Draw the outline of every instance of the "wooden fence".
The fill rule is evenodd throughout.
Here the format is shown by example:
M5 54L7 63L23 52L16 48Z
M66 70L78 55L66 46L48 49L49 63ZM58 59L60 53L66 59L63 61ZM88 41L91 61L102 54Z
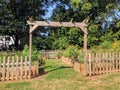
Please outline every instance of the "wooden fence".
M4 56L3 60L0 60L1 61L0 66L0 80L4 81L8 80L6 81L13 80L17 80L22 79L20 80L25 79L30 79L30 78L39 74L38 70L38 66L31 66L31 64L29 60L28 61L27 57L21 57L23 56L19 57L17 56L14 56L6 58Z
M108 52L110 53L107 52L105 53L89 53L88 58L88 66L87 64L88 67L87 72L88 70L88 74L89 76L94 75L98 75L107 73L116 72L120 72L120 52Z
M46 50L42 51L42 57L46 59L55 59L59 57L57 56L61 56L64 51L62 50Z

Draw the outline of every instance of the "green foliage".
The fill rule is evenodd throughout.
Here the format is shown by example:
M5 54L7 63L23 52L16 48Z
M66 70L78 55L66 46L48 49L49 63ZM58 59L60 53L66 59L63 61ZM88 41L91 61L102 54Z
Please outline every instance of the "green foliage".
M78 46L69 46L65 51L63 55L66 57L68 57L73 60L77 60L78 59L79 51Z
M111 45L112 42L110 41L106 41L106 40L100 44L101 48L106 49L108 49L112 48Z
M116 27L119 28L120 28L120 21L116 23Z
M57 58L60 59L63 53L62 54L62 50L58 50L56 54Z
M80 63L84 63L84 53L82 52L80 52L78 56L78 58L80 62Z
M45 63L42 59L41 57L42 53L36 49L36 46L33 46L32 49L32 64L35 64L33 65L38 64L39 64L39 66L46 64ZM27 45L25 45L23 52L22 52L24 56L30 57L29 56L29 46Z
M92 9L92 7L91 3L84 3L81 9L83 11L90 11L88 10Z
M64 49L68 47L69 43L68 42L68 38L66 37L61 37L59 38L53 42L53 47L52 45L53 49Z
M29 46L27 45L25 45L22 53L23 53L23 55L28 57L29 55Z

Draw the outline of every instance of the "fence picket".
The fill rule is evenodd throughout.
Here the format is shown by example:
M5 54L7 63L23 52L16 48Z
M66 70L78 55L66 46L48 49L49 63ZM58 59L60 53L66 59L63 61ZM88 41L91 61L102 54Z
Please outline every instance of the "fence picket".
M119 71L118 70L118 61L117 52L115 52L115 69L116 67L115 72Z
M25 55L25 79L27 79L27 57Z
M115 63L114 56L115 58L114 53L113 51L112 56L113 64L113 68L112 72L114 72L115 68Z
M21 66L20 64L21 68L21 73L20 71L21 75L21 79L23 79L23 57L21 55Z
M96 61L95 59L96 63L96 74L100 73L99 72L98 67L99 62L98 61L98 53L96 53Z
M19 73L18 64L18 59L19 59L17 55L16 58L16 79L17 81L19 77Z
M103 60L103 75L105 72L105 53L103 53L103 58L102 56Z
M89 72L89 76L93 75L102 74L113 72L119 72L120 70L120 52L107 52L103 53L89 53L88 58L88 63L89 61L88 65L89 67L88 66Z
M8 57L7 62L7 69L6 74L7 72L7 79L9 82L10 76L10 57Z
M108 57L108 53L106 51L106 56L105 54L106 58L105 62L106 60L106 73L108 73L108 66L109 62Z
M109 72L113 71L112 70L112 63L111 56L111 52L109 52L109 56L110 60L109 61L110 63L109 68Z
M120 70L120 51L118 56L119 60L119 72Z
M94 62L95 64L94 59L94 53L92 53L91 65L92 67L92 72L93 76L95 72L95 67Z
M6 62L5 57L3 57L3 61L2 68L2 81L5 81L5 68Z
M30 79L31 78L33 74L30 73L30 72L33 67L32 65L31 67L31 62L29 61L27 61L27 57L25 57L25 61L23 61L23 57L21 56L22 57L15 56L17 57L13 56L12 57L8 57L7 59L7 63L6 61L6 57L3 57L3 60L0 60L1 61L2 61L0 65L1 69L0 68L1 72L0 70L1 74L0 72L0 78L2 81L15 80L24 79L28 79L29 78ZM38 66L34 66L35 68L35 69L31 71L36 73L34 74L36 75L40 74L38 72ZM12 61L9 60L13 59L12 60ZM20 58L20 63L19 61Z
M12 58L12 70L11 75L11 79L14 80L14 72L15 74L14 69L14 55Z
M91 53L89 53L89 75L90 77L92 73L91 70Z
M99 53L99 71L100 69L99 74L103 73L101 71L101 53Z
M31 67L31 61L29 59L29 79L31 79L31 70L32 72Z

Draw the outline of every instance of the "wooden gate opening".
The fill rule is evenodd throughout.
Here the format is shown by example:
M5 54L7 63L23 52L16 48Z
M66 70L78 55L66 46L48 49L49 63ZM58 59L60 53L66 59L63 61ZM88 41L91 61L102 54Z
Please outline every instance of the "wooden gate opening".
M30 26L29 35L29 59L31 64L32 59L31 61L32 55L32 33L37 27L41 26L45 26L58 27L76 27L83 31L84 35L84 46L83 44L84 50L84 66L85 70L84 74L87 75L87 70L88 72L87 67L87 25L84 21L82 22L73 22L75 23L71 22L53 22L39 21L32 21L34 22L27 21L28 25Z

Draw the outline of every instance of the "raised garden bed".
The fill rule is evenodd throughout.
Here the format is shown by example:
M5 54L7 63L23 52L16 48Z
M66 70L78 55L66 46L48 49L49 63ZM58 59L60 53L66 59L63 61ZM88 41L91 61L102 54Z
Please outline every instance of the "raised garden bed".
M72 67L73 67L73 69L82 74L84 74L84 64L79 62L80 61L73 61L70 59L62 56L62 58L61 58L64 63Z

